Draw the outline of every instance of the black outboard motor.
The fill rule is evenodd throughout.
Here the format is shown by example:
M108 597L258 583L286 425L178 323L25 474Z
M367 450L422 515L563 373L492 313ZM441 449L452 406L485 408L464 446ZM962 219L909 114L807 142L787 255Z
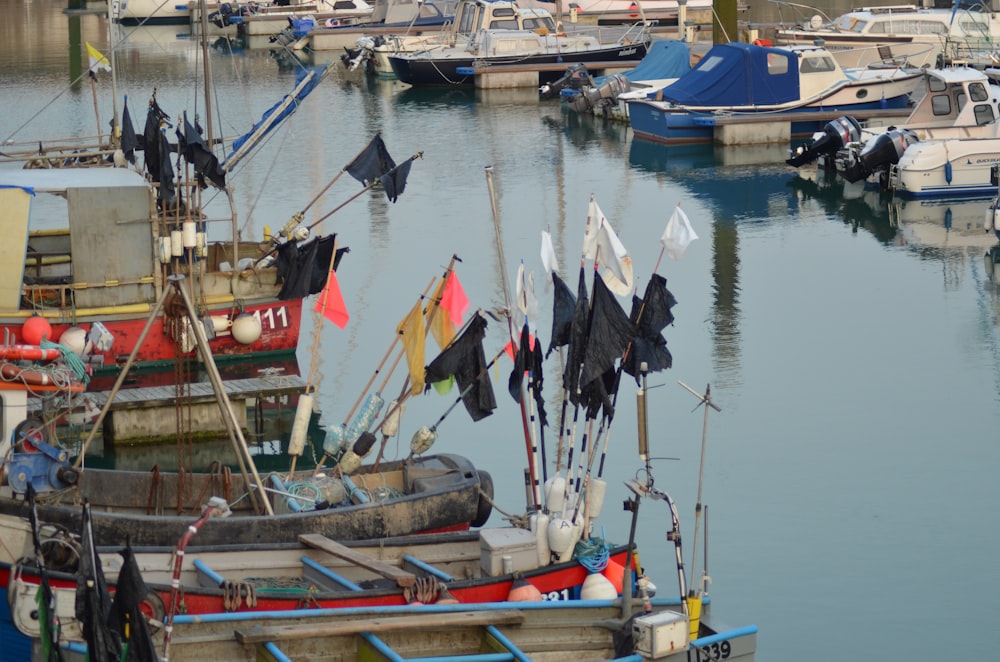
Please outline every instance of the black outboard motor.
M579 90L586 86L593 86L594 82L592 77L587 70L585 63L574 63L568 67L564 75L558 79L550 83L543 84L539 89L541 98L551 98L561 94L562 90Z
M898 162L907 147L919 141L918 137L913 131L906 129L894 129L870 138L861 151L856 161L845 168L843 174L846 180L852 183L861 181L879 170L883 170Z
M855 118L848 116L843 116L827 123L822 132L816 135L811 144L798 146L791 157L785 161L789 165L797 167L813 162L822 155L835 153L849 143L860 140L861 134L861 126Z
M231 3L225 2L219 6L219 10L208 15L208 19L215 24L218 28L223 29L229 25L230 17L234 15L234 11Z
M588 113L597 109L602 109L606 110L617 103L617 98L620 94L630 91L631 87L628 78L621 74L606 75L601 85L583 89L578 93L571 96L567 95L565 91L563 93L570 108L579 113Z

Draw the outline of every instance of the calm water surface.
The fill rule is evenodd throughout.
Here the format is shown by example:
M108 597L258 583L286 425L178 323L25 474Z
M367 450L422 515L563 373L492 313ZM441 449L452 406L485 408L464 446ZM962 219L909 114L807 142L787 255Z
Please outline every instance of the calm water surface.
M565 114L556 103L538 103L533 92L411 91L337 70L234 178L244 234L255 238L305 206L379 130L397 161L419 151L405 194L393 205L378 193L364 194L322 224L352 249L338 274L352 318L345 331L321 324L319 402L327 422L340 422L391 341L395 326L454 253L462 259L457 272L474 306L491 309L504 303L484 166L492 165L507 269L513 275L521 260L536 273L540 336L548 342L550 292L544 289L539 256L540 230L551 230L566 280L574 284L588 198L593 193L633 257L638 283L645 283L659 256L659 237L674 206L682 204L700 236L681 261L664 260L660 270L678 301L675 324L666 333L675 367L649 379L654 454L654 476L679 504L689 566L702 434L702 410L678 380L701 392L709 383L721 411L709 419L703 501L709 505L711 591L717 616L734 625L758 623L761 662L881 660L993 659L1000 606L998 499L1000 367L997 320L1000 292L982 257L993 241L980 231L986 202L895 205L784 165L784 147L721 151L708 147L671 149L634 140L628 128ZM0 140L31 140L97 131L90 83L79 78L86 40L107 51L107 23L98 15L68 18L56 2L2 0L0 30ZM118 53L120 94L127 94L137 124L152 90L169 114L203 112L196 44L169 27L132 30ZM518 411L503 389L509 363L495 375L500 408L475 426L460 409L442 422L436 450L463 453L492 473L503 510L524 512L523 450ZM233 52L220 43L212 52L222 133L240 134L294 85L294 72L261 50ZM625 541L628 530L622 481L636 473L634 386L623 384L605 475L611 485L601 521L610 540ZM661 552L668 514L661 504L645 503L638 543L662 593L675 590L669 558ZM390 442L389 454L404 455L414 428L433 423L452 401L432 394L409 403L400 442ZM355 194L360 185L344 177L310 211L312 221ZM309 315L298 360L306 372L316 326ZM487 354L506 343L505 327L490 325ZM110 83L104 74L99 82L103 118L107 118ZM550 360L548 383L553 412L558 365ZM143 455L119 460L143 465Z

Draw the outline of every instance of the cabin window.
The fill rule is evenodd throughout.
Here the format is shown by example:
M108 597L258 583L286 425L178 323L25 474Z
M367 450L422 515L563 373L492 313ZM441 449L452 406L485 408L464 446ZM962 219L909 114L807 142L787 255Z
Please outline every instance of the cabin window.
M512 17L516 14L513 8L496 8L494 11L494 16L499 17Z
M767 57L768 73L772 75L778 75L786 73L789 71L789 58L783 54L772 52L768 52Z
M803 59L800 69L800 73L822 73L831 72L836 70L836 66L832 57L811 57Z
M895 18L890 20L873 24L870 32L874 34L917 34L926 35L943 34L948 32L948 25L939 21L917 20L902 20Z
M503 20L494 20L490 22L489 29L517 29L518 27L516 19L507 19Z
M951 105L950 98L946 95L936 95L932 98L931 105L933 115L938 116L948 116L951 112Z
M333 8L335 10L354 10L358 8L353 1L354 0L341 0L334 3Z
M867 25L867 21L859 20L857 17L847 15L840 17L836 23L836 30L844 32L863 32L866 25Z
M947 89L947 84L942 80L938 78L929 76L927 77L928 87L929 92L941 92Z
M984 125L993 122L995 118L992 108L987 104L977 104L974 108L974 114L977 125Z
M984 84L979 82L970 84L969 89L969 93L972 101L977 102L987 101L989 99L989 95Z
M475 31L475 12L470 10L471 11L466 11L462 14L459 26L459 32L463 34L470 34Z

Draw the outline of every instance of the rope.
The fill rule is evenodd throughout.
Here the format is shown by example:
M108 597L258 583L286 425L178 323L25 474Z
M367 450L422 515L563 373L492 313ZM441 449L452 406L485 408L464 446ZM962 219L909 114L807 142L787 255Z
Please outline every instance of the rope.
M574 557L591 573L597 573L603 571L606 567L610 559L610 551L613 546L602 539L593 538L588 540L582 540L575 546Z
M40 346L45 349L58 349L67 367L71 369L76 378L85 384L89 381L90 377L86 370L86 366L82 359L74 352L64 345L47 340L44 337L41 341Z

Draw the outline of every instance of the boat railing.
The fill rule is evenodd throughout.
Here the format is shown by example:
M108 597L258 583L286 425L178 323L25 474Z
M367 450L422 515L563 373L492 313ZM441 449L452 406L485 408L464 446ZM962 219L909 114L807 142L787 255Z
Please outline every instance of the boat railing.
M844 70L867 68L919 68L927 66L935 66L937 56L941 49L934 43L913 41L888 45L877 45L843 49L831 50L831 54Z
M778 24L782 26L790 25L809 29L816 29L834 24L832 19L820 9L812 6L783 0L770 0L776 7L778 14ZM791 15L790 19L786 20L783 11ZM818 22L813 17L819 17Z

